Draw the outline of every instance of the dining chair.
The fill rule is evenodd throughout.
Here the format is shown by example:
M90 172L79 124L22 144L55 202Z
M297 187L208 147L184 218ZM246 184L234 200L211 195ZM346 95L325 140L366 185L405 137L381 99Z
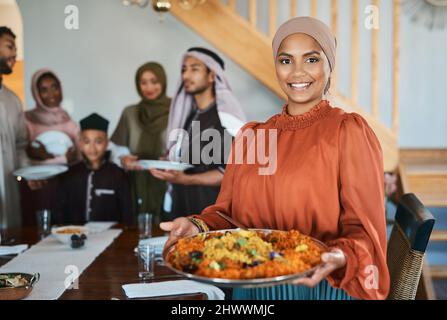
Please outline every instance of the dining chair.
M388 243L387 258L388 267L390 275L390 290L388 300L414 300L416 295L424 262L425 253L435 221L431 213L424 206L414 194L409 193L403 195L399 201L395 217L395 220Z

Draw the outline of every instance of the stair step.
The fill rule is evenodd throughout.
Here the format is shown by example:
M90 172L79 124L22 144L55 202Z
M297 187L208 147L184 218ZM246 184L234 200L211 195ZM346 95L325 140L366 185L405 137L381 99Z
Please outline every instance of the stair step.
M412 176L427 175L434 175L443 177L447 178L447 164L442 164L436 163L430 164L424 163L426 164L405 164L406 169L407 173L408 174Z
M407 175L407 190L416 194L420 199L425 206L442 207L447 207L447 175L443 177L436 175L421 175L419 176Z
M415 150L411 152L401 152L401 160L399 167L404 193L410 192L415 193L426 206L439 207L447 207L447 161L445 157L446 154L444 150Z
M403 163L412 163L419 164L434 163L447 164L447 149L400 149L399 154L400 152L400 161Z
M447 277L447 265L432 265L431 267L430 265L430 270L432 278L437 279L446 279Z
M447 230L433 230L430 239L430 241L447 241Z

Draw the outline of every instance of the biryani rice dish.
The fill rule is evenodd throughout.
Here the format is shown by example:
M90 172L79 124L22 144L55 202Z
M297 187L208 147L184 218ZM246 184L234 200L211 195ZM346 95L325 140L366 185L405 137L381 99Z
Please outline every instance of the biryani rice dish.
M200 234L194 237L181 239L176 243L175 248L168 253L167 260L174 268L182 271L209 278L242 279L267 278L305 272L321 263L320 257L323 250L321 246L310 238L295 230L287 231L273 231L268 233L256 230L237 230L231 231Z

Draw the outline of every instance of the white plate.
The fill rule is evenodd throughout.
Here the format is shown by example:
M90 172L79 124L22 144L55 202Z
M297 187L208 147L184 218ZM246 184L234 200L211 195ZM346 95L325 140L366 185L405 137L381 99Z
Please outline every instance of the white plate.
M60 131L50 130L52 131L47 131L39 135L35 140L40 142L46 147L47 152L55 156L64 156L68 149L73 146L73 142L68 135Z
M68 170L68 167L63 165L40 165L36 166L32 166L19 169L13 172L13 175L19 178L23 178L27 180L44 180L53 177L62 173Z
M170 170L183 171L193 167L193 165L188 164L184 163L167 161L159 160L141 160L137 163L145 169L149 169L153 168L155 169Z

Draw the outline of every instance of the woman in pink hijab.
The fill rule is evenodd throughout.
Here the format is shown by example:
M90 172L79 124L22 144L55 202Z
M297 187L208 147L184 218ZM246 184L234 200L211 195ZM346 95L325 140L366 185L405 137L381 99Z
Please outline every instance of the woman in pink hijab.
M40 69L33 75L31 87L33 96L36 102L36 107L25 113L27 130L29 135L30 145L27 149L27 153L33 163L38 164L61 163L65 164L79 160L78 143L78 138L80 130L78 124L71 119L67 112L63 109L61 105L63 97L61 82L53 71L46 69ZM44 146L35 140L39 135L50 130L62 132L69 136L73 143L73 147L68 150L64 156L55 156L47 152ZM38 144L38 148L34 147Z
M78 144L80 129L77 123L72 120L68 114L61 106L63 98L61 82L53 71L46 69L42 69L33 74L31 86L33 97L36 102L36 107L29 111L25 112L25 121L28 133L30 143L27 149L27 153L31 163L35 165L42 164L69 164L80 160L80 156ZM23 225L36 225L35 215L36 210L52 207L51 200L52 196L58 186L55 180L51 179L47 181L27 181L27 183L20 183L22 206L22 217ZM73 145L63 156L54 156L47 151L44 145L36 140L39 135L48 131L59 131L65 133L71 140Z

